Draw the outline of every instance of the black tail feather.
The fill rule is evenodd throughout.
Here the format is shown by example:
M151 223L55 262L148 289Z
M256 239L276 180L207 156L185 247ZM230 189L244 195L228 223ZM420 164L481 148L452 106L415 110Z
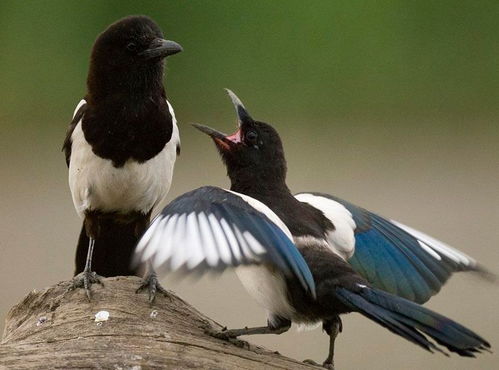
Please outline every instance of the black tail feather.
M456 322L413 302L370 287L364 287L355 292L342 288L336 288L336 294L340 301L352 310L360 313L415 344L431 352L435 351L446 353L425 337L425 334L451 351L467 357L475 357L475 353L490 349L490 344L480 336Z
M98 275L106 277L121 276L139 275L139 267L133 268L131 265L134 250L138 241L134 224L122 224L109 222L106 226L105 231L95 240L95 244L92 265L92 271L95 271ZM84 270L88 250L89 240L83 225L80 235L77 248L75 262L75 276Z

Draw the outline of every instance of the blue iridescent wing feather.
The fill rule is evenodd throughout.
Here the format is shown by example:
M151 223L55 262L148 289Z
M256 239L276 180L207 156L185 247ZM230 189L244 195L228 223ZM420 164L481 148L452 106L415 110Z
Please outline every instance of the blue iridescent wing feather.
M415 302L422 303L438 292L452 274L457 271L478 269L474 260L462 254L464 262L457 258L453 258L455 253L461 253L441 244L435 248L435 243L440 244L437 240L434 244L424 244L425 238L419 238L393 222L376 214L336 197L322 193L308 193L340 203L350 212L356 225L355 231L355 251L353 255L348 261L356 271L364 277L375 287ZM418 232L425 237L430 237Z

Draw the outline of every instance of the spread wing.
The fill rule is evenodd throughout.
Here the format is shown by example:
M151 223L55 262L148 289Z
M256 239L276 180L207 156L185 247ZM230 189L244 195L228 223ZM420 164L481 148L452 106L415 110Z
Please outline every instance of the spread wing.
M62 149L64 152L67 165L69 167L71 155L71 151L72 141L71 137L75 128L82 118L85 112L87 106L84 98L78 104L74 112L72 121L69 125L63 145Z
M223 270L227 267L250 264L269 263L275 266L286 274L296 276L306 290L315 296L315 287L312 275L305 261L292 241L290 232L280 219L264 204L248 196L214 187L201 187L175 199L157 216L139 242L136 251L136 262L151 261L154 268L159 271L192 271Z
M429 298L438 292L453 272L474 270L481 271L480 267L475 260L461 252L425 234L394 221L389 220L360 207L333 196L321 193L301 193L296 196L299 200L309 203L322 211L334 224L341 220L336 215L336 220L326 211L332 207L342 207L347 211L353 223L353 229L355 240L355 248L347 259L354 269L376 287L405 298L420 303L426 302Z

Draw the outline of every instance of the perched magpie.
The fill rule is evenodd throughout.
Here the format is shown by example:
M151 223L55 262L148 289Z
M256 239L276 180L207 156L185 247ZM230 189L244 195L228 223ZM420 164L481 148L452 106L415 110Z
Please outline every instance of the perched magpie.
M139 238L149 224L152 209L165 197L170 187L175 160L180 150L179 134L173 109L167 99L162 80L164 73L164 58L182 51L182 47L175 42L163 39L162 31L153 20L145 16L129 16L112 24L97 37L92 50L87 83L87 94L77 105L64 142L63 149L69 169L69 183L75 208L79 216L84 220L77 247L75 277L72 288L84 287L90 299L90 284L100 282L99 275L110 276L139 274L138 268L130 268L133 251ZM154 271L150 271L145 285L154 291L157 282Z
M246 289L268 312L268 326L211 332L214 336L224 339L253 334L279 334L288 330L293 322L311 324L319 322L330 337L329 354L322 366L333 369L334 344L336 336L342 329L340 314L358 312L404 338L429 351L443 351L427 337L461 355L473 357L477 352L491 348L487 341L463 326L418 304L424 302L437 292L454 271L481 269L472 258L422 233L327 194L303 193L293 196L286 184L286 162L280 137L271 125L253 119L236 95L228 91L238 114L239 129L233 134L228 136L206 126L194 125L212 138L227 168L232 188L227 190L212 187L203 187L178 197L159 214L138 244L137 259L143 262L151 260L154 267L161 270L200 271L238 265L236 272Z

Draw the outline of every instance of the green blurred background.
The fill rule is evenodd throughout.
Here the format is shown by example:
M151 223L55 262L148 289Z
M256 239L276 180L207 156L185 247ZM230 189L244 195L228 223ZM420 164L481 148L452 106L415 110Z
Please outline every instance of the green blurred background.
M169 59L166 78L168 95L175 109L182 136L182 149L169 198L204 184L227 186L226 174L211 143L188 125L198 121L230 132L236 123L232 107L222 88L229 87L239 95L254 117L274 124L283 138L289 162L289 185L294 191L311 190L330 192L429 233L476 257L492 270L499 271L499 114L499 2L495 1L250 1L5 1L0 2L0 144L1 198L0 317L32 288L42 288L72 276L74 249L81 222L74 212L67 183L67 171L60 148L74 108L84 94L89 52L97 34L112 22L128 14L147 14L158 22L167 36L183 45L184 52ZM475 360L429 354L354 314L344 319L345 330L338 340L336 361L338 369L497 369L498 355L486 354ZM230 327L264 324L264 312L247 295L231 271L218 279L204 278L198 282L164 280L165 284L204 312ZM495 348L499 342L499 287L460 273L427 305L464 323L490 340ZM318 330L302 333L292 331L278 337L256 337L251 340L298 359L325 359L328 338Z

